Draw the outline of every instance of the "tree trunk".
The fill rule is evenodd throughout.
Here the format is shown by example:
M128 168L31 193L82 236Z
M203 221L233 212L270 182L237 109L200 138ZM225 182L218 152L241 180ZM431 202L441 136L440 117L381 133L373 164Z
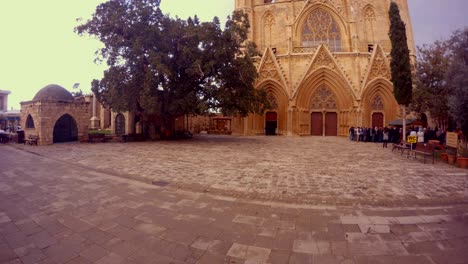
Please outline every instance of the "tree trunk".
M406 135L406 106L404 105L402 105L402 116L403 132L403 136L402 134L403 141L406 141L407 140Z

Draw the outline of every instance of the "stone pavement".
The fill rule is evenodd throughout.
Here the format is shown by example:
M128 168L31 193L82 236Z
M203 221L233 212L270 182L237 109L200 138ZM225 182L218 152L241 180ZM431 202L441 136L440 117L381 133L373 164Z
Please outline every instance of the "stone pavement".
M37 147L17 145L23 149L44 156L108 173L148 183L167 184L171 187L247 199L313 204L401 206L422 205L441 205L468 202L468 171L441 163L435 164L423 164L421 157L417 160L407 158L387 149L383 149L381 144L349 142L346 138L326 137L244 137L212 136L207 135L186 141L129 143L61 144Z
M432 206L398 206L384 207L360 205L345 206L335 203L320 205L283 202L273 199L249 199L249 191L241 197L214 194L207 192L194 192L176 188L171 184L162 187L114 176L114 172L126 167L115 159L118 153L100 157L95 151L118 151L128 158L130 154L126 151L152 151L156 157L146 157L151 153L145 152L139 157L164 164L170 161L160 150L179 149L178 153L211 147L220 158L230 156L224 153L237 151L238 156L233 161L238 166L247 160L238 151L252 144L245 156L250 157L255 153L265 153L259 160L270 159L272 139L260 137L243 139L222 139L224 146L217 146L221 138L208 138L197 141L132 144L57 145L50 147L29 147L43 154L56 150L62 151L53 155L53 159L4 145L0 146L0 255L0 263L232 263L252 264L263 263L402 263L468 263L468 203L438 205L436 196ZM465 172L439 164L433 166L402 159L408 171L432 172L427 168L452 174L441 175L446 179L466 180ZM297 143L280 156L278 164L270 163L276 169L288 162L301 167L300 153L308 149L302 145L305 139L294 138L288 139L278 138L283 146L290 140ZM348 157L348 161L357 162L353 156L364 156L369 160L379 153L392 161L402 158L374 146L351 145L356 150L353 155L336 154L335 158ZM107 161L116 167L111 171L92 167L86 168L86 147L92 156ZM207 162L207 156L200 156L199 168L215 169L216 162ZM239 174L256 170L256 163L251 163L250 170L239 166ZM335 144L349 149L345 140ZM436 175L432 174L419 176L432 180ZM343 170L323 164L333 172ZM327 170L318 168L319 173L313 175L327 174ZM192 159L193 170L201 172ZM418 179L414 172L407 181ZM331 149L322 147L323 152L329 154ZM298 149L297 155L290 156L294 148ZM373 166L369 170L386 171ZM441 185L452 182L440 179ZM347 177L353 177L353 172L347 172ZM320 165L311 158L310 163ZM310 166L311 173L317 168ZM312 150L303 154L311 155ZM165 153L174 158L173 153ZM187 170L188 175L195 174ZM210 181L219 181L220 177Z

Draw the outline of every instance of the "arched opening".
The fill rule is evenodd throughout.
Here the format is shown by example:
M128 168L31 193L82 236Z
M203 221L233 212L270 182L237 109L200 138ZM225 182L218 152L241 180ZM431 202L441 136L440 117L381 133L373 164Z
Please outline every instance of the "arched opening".
M271 47L273 43L272 42L272 29L275 24L275 19L274 15L270 12L267 12L264 17L263 19L264 23L263 33L264 47Z
M372 52L374 41L374 30L375 26L376 16L374 9L371 5L367 5L363 10L365 19L365 32L366 38L369 42L368 43L368 52Z
M312 111L311 118L311 135L318 136L338 136L338 124L337 105L335 95L327 85L322 84L316 91L312 97L311 103L310 103ZM314 111L319 110L321 111Z
M426 114L425 113L421 113L421 120L423 124L423 127L427 127L428 125L428 118Z
M375 95L372 101L370 106L372 113L371 119L371 123L372 127L384 127L384 116L383 112L385 108L384 102L380 94L376 94L378 95Z
M31 115L29 114L26 120L26 128L29 129L33 129L35 128L34 121Z
M377 127L380 128L384 127L384 114L380 112L376 112L372 114L372 126L373 128Z
M67 114L65 114L57 120L54 127L53 138L53 143L71 142L79 140L78 139L78 131L76 122L73 117Z
M267 112L266 114L265 121L266 119L265 130L265 135L276 135L277 123L278 118L277 117L277 113L275 112Z
M302 26L301 39L301 43L303 47L315 47L321 44L327 45L332 52L342 51L342 41L340 28L338 24L330 13L325 10L321 8L317 8L310 13L305 19Z
M124 115L119 113L116 117L115 120L115 134L118 135L124 135L125 133L125 119Z

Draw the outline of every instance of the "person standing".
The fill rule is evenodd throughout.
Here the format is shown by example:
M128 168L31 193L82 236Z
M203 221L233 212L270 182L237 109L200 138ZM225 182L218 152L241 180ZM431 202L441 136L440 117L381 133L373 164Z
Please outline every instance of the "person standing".
M384 128L383 135L383 148L388 148L387 146L389 139L389 132L387 128Z
M351 126L349 130L349 137L350 141L354 141L354 136L355 130L353 126Z
M420 127L417 133L417 142L420 143L424 143L424 132L422 128Z

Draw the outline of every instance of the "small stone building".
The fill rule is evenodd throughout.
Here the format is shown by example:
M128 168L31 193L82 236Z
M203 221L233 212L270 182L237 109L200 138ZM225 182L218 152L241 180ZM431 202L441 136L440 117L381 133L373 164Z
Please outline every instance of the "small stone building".
M71 93L64 88L55 84L51 84L41 89L34 97L31 101L21 102L21 124L24 129L26 138L30 135L35 135L39 137L38 144L43 145L47 145L55 143L79 141L86 140L88 132L89 120L89 103L82 98L75 99Z

